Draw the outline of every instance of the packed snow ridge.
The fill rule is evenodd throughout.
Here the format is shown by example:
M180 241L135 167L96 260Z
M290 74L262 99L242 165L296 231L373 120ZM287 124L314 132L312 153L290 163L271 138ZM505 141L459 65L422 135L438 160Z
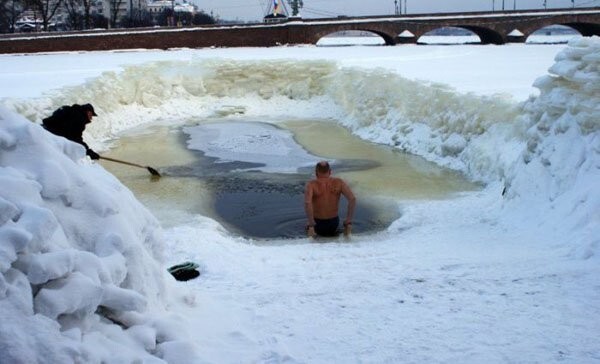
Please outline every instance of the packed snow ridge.
M600 244L598 229L600 202L597 186L600 176L600 38L580 38L559 54L549 74L535 81L541 93L518 107L484 98L457 94L438 85L421 85L373 71L368 85L358 72L336 69L331 63L307 63L319 72L307 81L299 76L286 84L271 80L274 75L262 65L254 65L257 76L240 84L236 74L249 65L226 64L201 71L202 83L190 82L195 66L177 74L158 66L126 71L124 75L109 74L96 83L75 89L55 100L13 102L13 109L35 120L73 96L107 95L97 103L115 124L101 121L89 132L95 136L109 138L116 132L163 115L193 116L201 106L236 101L243 104L248 112L267 104L285 111L293 103L304 103L307 115L323 116L323 103L332 107L328 113L364 139L390 144L460 170L497 188L501 209L515 211L505 219L532 219L531 227L544 229L560 226L572 245L573 259L598 259ZM186 334L178 328L177 304L194 302L171 285L174 280L166 273L162 257L163 243L159 223L120 182L100 166L87 160L82 147L50 134L15 111L0 108L0 318L0 350L2 362L195 362L195 351ZM139 85L150 70L160 75L153 84ZM180 96L176 104L167 104L165 95ZM134 105L140 105L144 113L130 113ZM407 98L389 96L399 89ZM417 105L419 97L429 101ZM124 84L122 78L135 81Z
M162 247L161 231L156 220L121 183L99 166L88 162L81 146L50 134L39 126L3 108L0 113L0 261L0 315L2 322L0 333L0 360L7 363L132 362L136 360L155 362L168 361L182 355L193 357L172 313L168 312L169 277L160 262Z

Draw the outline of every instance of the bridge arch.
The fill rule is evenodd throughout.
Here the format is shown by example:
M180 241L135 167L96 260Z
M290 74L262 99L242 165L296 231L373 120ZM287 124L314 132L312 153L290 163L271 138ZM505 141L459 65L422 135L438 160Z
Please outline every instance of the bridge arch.
M421 27L418 32L415 32L417 39L429 32L434 31L441 28L450 27L464 29L469 31L473 33L479 37L481 44L502 44L506 43L507 39L501 32L494 29L478 25L472 25L457 23L459 24L440 24L440 26L431 26Z
M377 46L386 44L385 40L377 33L354 30L348 31L340 31L328 34L320 38L316 43L317 46L336 46L359 45ZM356 38L360 38L359 42Z
M558 19L554 20L550 19L548 21L540 22L527 26L526 26L519 30L523 33L525 37L528 37L537 31L556 25L565 26L573 29L580 33L583 36L591 36L595 35L600 36L600 24L585 22L576 22L565 20Z
M483 27L479 26L463 25L461 26L456 26L462 28L469 30L477 35L480 39L482 44L503 44L506 42L506 38L500 33L490 28Z
M396 43L395 39L397 35L390 34L384 31L378 29L374 29L367 27L360 27L352 26L350 27L337 29L332 31L333 30L325 30L317 32L313 35L313 39L312 43L317 44L319 40L320 40L326 36L329 35L345 31L353 31L366 32L374 34L382 38L386 46L387 45L395 45Z
M477 34L467 29L453 26L445 26L443 27L435 28L421 35L416 41L418 44L463 44L470 43L468 44L481 43L481 40ZM458 39L455 37L463 37L462 41L452 41L443 39L448 36L451 36L453 40Z
M558 24L555 24L547 26L535 30L524 39L525 43L565 43L571 38L578 35L581 35L581 32L574 28L569 26Z
M586 23L576 23L566 22L568 23L563 23L559 25L564 25L572 28L576 30L584 36L591 36L595 35L600 36L600 24Z

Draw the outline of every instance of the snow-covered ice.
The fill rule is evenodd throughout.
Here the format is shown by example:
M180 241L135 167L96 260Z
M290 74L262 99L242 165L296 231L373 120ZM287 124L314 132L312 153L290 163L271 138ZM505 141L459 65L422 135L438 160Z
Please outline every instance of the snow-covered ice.
M270 124L263 123L226 122L222 123L209 123L184 128L184 132L190 136L188 148L203 151L206 156L217 158L217 163L232 161L239 161L260 164L252 169L268 172L296 172L299 166L311 167L318 158L300 147L297 143L294 143L290 132L279 129Z
M600 346L596 337L600 327L600 99L600 38L573 38L568 45L342 47L285 47L269 49L231 49L74 53L0 57L0 98L0 288L0 362L149 362L190 363L515 362L599 362ZM62 104L92 102L100 114L84 135L98 151L105 149L123 132L155 122L182 123L187 120L217 115L235 126L244 121L238 115L272 122L293 117L338 122L360 137L417 154L485 184L485 189L444 200L397 201L402 216L381 233L354 236L352 240L318 244L302 240L264 244L233 235L204 215L165 230L128 189L96 163L85 158L83 147L46 133L39 124L43 117ZM186 260L199 262L202 276L186 283L175 282L165 267ZM216 155L237 151L215 137ZM286 154L284 137L278 153Z

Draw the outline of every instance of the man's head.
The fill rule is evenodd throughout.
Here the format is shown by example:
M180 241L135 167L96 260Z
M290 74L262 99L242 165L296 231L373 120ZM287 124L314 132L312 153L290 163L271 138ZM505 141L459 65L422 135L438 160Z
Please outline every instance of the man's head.
M87 115L89 120L91 121L93 116L97 116L97 114L95 112L94 107L90 104L89 103L81 106L84 111L85 111Z
M321 161L316 164L315 171L317 177L326 177L330 175L331 173L331 169L329 163L326 161Z

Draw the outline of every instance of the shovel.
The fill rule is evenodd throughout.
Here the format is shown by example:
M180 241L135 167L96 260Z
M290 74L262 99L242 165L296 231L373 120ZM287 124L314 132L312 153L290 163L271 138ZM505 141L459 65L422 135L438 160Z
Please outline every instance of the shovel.
M144 166L137 164L121 160L111 158L102 156L100 156L100 159L128 165L146 169L154 176L160 177L161 176L159 172L155 169L151 167L147 166Z

